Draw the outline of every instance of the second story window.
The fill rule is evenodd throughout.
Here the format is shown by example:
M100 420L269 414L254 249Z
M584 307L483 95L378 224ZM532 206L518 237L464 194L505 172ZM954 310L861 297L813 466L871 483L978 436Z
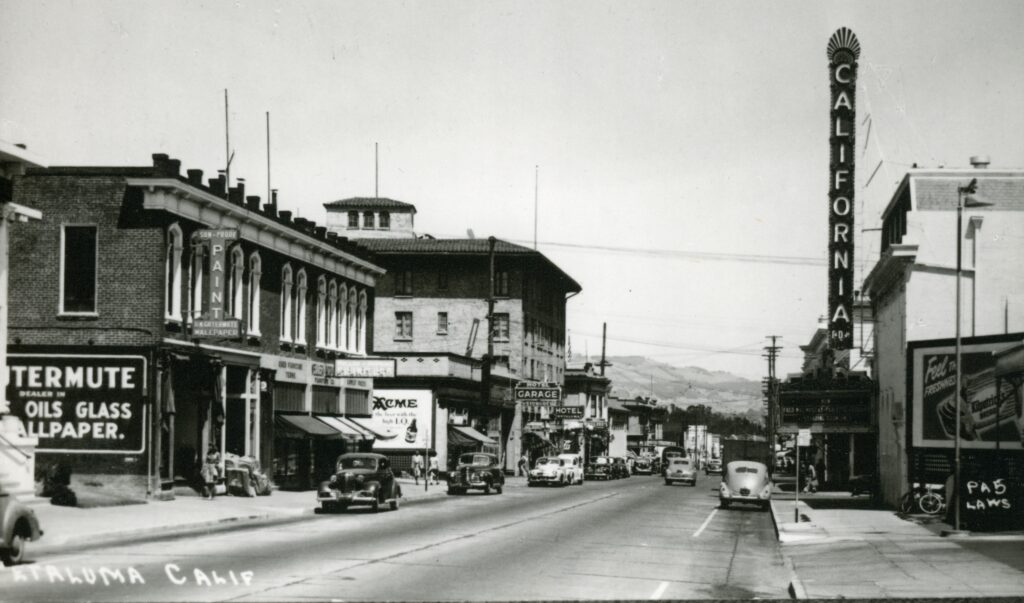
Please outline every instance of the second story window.
M348 229L355 229L359 228L359 212L354 210L348 212Z
M244 294L243 289L243 280L245 264L243 251L240 246L235 246L232 250L230 258L230 275L228 279L228 308L226 308L226 314L237 319L242 319Z
M75 314L92 314L97 312L96 296L97 290L97 226L64 226L61 242L62 246L60 312Z
M396 285L395 294L398 295L411 296L413 292L412 275L412 271L398 271L396 274Z
M281 306L280 325L281 323L280 337L282 342L291 342L293 337L292 333L293 319L293 302L292 287L293 289L292 270L289 264L284 266L282 273Z
M317 281L316 329L315 327L316 339L316 345L321 348L330 346L329 332L327 326L329 321L328 316L329 312L327 286L326 277L320 276Z
M498 297L509 297L509 275L507 271L495 271L494 295Z
M356 331L357 335L356 352L360 354L366 354L365 341L366 343L367 316L368 300L366 291L365 289L359 292L358 305L357 324Z
M260 336L260 292L261 260L259 254L254 252L250 257L249 264L248 320L248 335L256 337Z
M382 211L379 215L379 229L390 229L390 214L386 211Z
M509 341L509 314L505 313L495 313L493 316L494 341Z
M371 229L375 227L374 213L371 211L367 211L363 213L363 228Z
M294 331L296 343L303 344L307 343L306 330L307 306L307 279L305 269L299 269L296 281L295 308L295 326Z
M396 340L412 340L413 336L413 331L412 312L395 312L395 318L396 322L395 337Z
M336 347L341 350L348 351L349 347L349 342L347 334L348 306L348 289L346 285L342 284L340 288L340 293L338 298L337 315L335 327L336 337Z
M446 335L448 332L448 312L437 312L437 334L442 335Z
M182 321L181 303L182 277L181 259L183 247L183 234L178 224L173 224L168 230L166 265L166 285L165 320Z

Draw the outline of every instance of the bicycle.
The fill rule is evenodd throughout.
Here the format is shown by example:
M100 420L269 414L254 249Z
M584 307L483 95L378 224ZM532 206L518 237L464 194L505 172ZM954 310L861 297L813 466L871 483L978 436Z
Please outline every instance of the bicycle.
M899 511L904 514L912 514L916 509L926 515L938 515L944 510L946 505L944 496L942 491L944 487L937 484L921 484L915 483L912 489L902 495L899 504Z

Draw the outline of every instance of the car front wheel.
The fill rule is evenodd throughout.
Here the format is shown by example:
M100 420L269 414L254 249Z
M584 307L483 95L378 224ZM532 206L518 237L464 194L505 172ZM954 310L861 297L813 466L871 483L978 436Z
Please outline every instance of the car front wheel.
M501 494L503 493L503 485L496 485L495 488L495 493L500 495Z
M396 499L393 499L389 502L390 510L395 511L399 510L400 504L398 498L394 498Z
M375 497L371 505L371 508L372 512L376 513L380 511L380 501L378 497Z

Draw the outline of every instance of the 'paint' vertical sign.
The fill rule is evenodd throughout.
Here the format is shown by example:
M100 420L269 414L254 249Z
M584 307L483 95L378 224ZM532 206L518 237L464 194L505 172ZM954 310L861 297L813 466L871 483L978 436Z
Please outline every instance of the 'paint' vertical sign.
M227 318L225 314L225 295L226 281L230 276L227 269L226 250L231 243L239 238L237 229L205 229L195 232L195 242L203 248L203 253L206 257L204 273L206 277L205 303L202 316L195 319L192 324L192 338L209 338L236 339L240 337L240 321L237 317Z
M836 351L852 348L853 332L852 316L854 299L853 291L854 269L854 196L855 98L857 68L860 46L854 33L846 28L841 28L832 35L828 45L829 72L831 96L829 214L828 272L829 286L828 302L830 347Z

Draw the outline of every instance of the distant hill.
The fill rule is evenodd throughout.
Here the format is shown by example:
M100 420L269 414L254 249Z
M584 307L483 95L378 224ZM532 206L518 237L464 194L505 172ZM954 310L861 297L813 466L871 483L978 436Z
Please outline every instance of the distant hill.
M612 394L619 398L634 398L638 396L651 396L653 376L653 395L664 407L673 404L682 408L697 404L706 404L719 413L746 415L760 418L762 406L761 383L721 371L711 371L698 367L677 367L639 356L608 357L613 366L606 368L606 376L612 379Z

